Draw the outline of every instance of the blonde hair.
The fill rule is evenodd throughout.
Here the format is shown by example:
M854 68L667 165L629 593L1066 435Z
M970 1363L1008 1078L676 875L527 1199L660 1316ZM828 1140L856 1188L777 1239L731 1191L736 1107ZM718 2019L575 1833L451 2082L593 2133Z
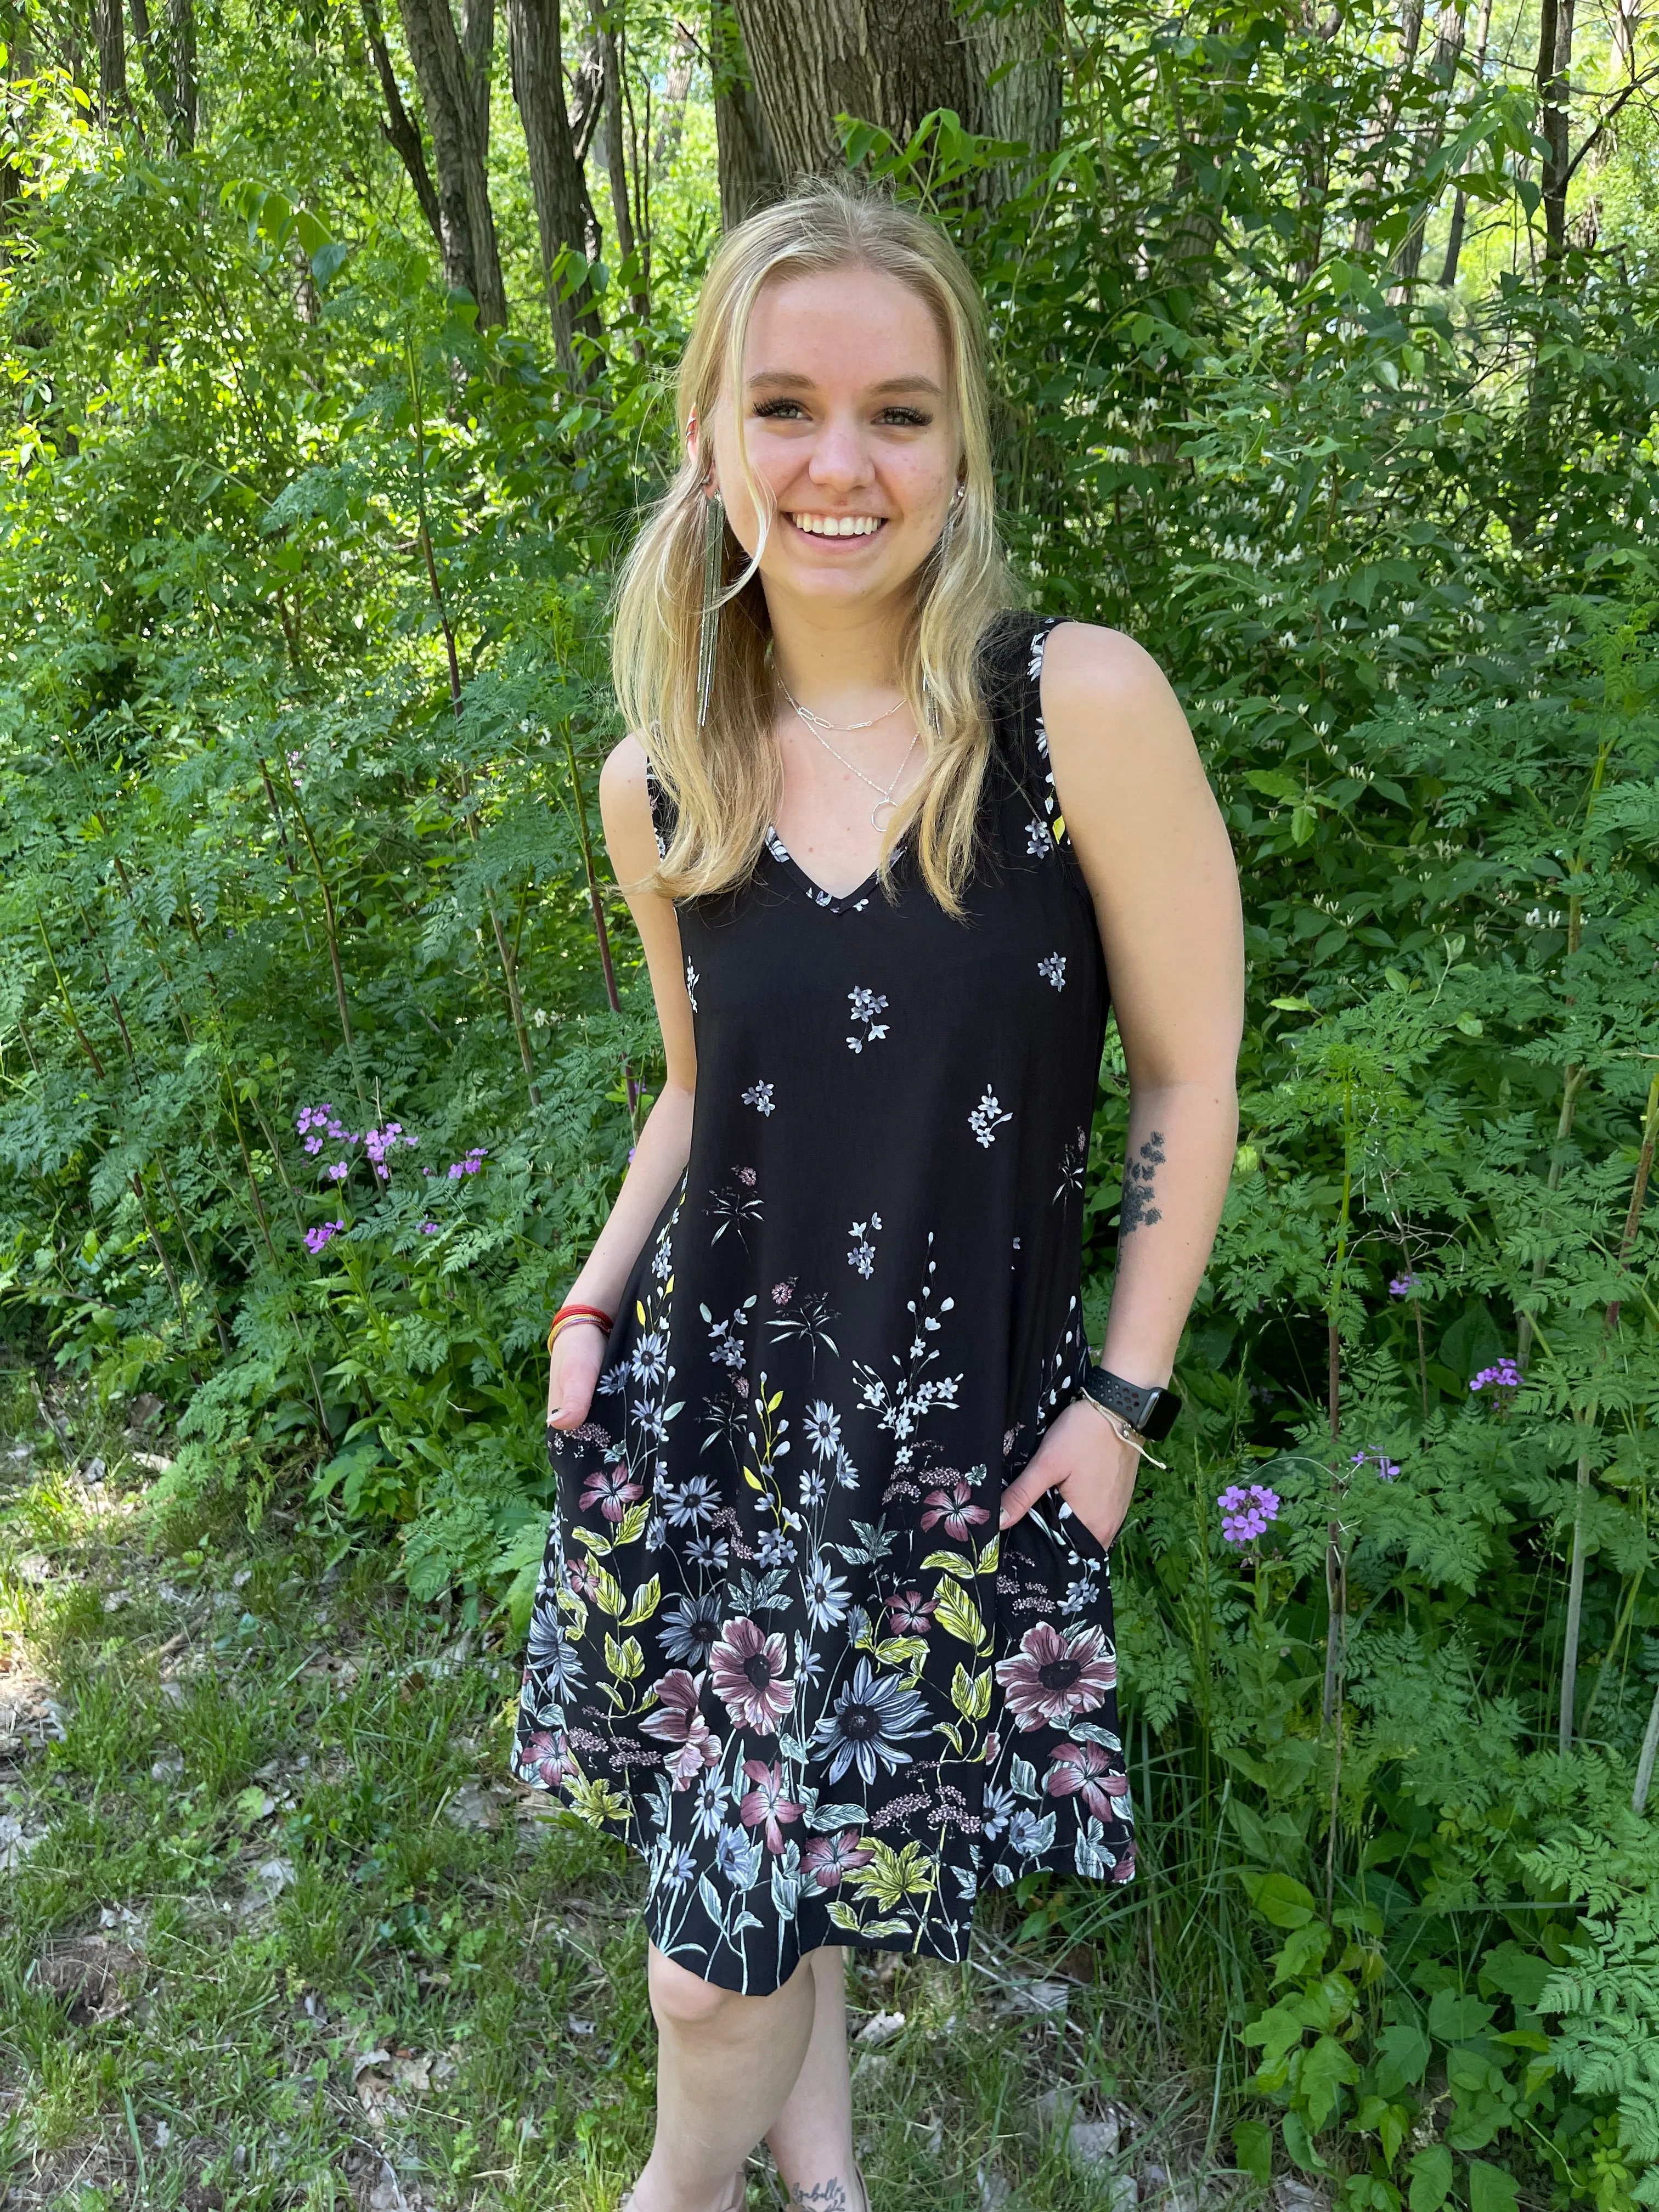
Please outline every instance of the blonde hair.
M1011 600L1008 575L995 529L981 301L961 254L933 223L885 198L838 183L814 185L753 215L725 237L708 270L678 374L676 414L684 458L667 492L643 525L621 573L615 611L612 657L617 700L675 811L675 825L655 881L674 898L714 895L743 882L757 863L778 800L780 767L771 737L776 696L767 659L771 630L757 566L726 527L719 641L707 720L696 718L706 521L707 428L722 395L737 404L742 469L765 536L772 510L748 460L736 388L753 303L769 281L860 266L896 276L924 300L940 330L963 453L955 520L916 571L913 609L902 641L898 678L925 749L921 781L888 823L878 864L884 888L899 840L914 829L915 856L928 891L948 913L958 914L974 860L977 815L992 735L977 675L978 648L988 620ZM692 416L706 435L695 456L684 442Z

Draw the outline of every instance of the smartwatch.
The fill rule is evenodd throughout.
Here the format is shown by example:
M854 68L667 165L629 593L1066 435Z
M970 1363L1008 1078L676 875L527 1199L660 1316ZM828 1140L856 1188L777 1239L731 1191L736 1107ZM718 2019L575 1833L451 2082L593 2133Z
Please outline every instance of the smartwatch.
M1082 1382L1083 1394L1105 1410L1117 1415L1147 1441L1158 1443L1168 1436L1181 1410L1183 1401L1169 1389L1159 1386L1136 1387L1098 1364L1090 1365Z

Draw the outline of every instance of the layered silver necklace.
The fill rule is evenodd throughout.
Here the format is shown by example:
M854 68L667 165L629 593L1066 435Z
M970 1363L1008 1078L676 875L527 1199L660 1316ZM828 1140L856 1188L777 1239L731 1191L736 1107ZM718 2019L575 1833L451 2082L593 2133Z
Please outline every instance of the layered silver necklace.
M830 742L825 731L848 735L870 729L898 712L904 702L902 699L879 714L850 725L836 725L798 701L775 665L773 672L784 696L800 721L833 757L878 796L870 815L872 827L879 830L884 809L890 814L897 807L894 794L914 752L920 732L913 732L911 742L889 783L884 787Z

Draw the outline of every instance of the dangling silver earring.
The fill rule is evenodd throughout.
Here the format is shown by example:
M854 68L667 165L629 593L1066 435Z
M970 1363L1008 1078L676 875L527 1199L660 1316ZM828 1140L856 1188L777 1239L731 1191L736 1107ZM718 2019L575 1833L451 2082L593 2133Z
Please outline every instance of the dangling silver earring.
M965 497L965 486L959 483L952 496L939 543L939 550L941 560L947 554L953 541L958 517Z
M713 491L706 497L704 550L697 687L697 724L700 728L706 726L710 705L718 650L721 593L724 584L726 513L719 491Z

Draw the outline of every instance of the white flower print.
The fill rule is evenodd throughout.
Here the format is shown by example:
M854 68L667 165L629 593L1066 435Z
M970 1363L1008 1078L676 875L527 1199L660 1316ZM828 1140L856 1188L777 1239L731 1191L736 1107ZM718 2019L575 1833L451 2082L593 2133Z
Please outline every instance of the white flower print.
M848 1264L866 1281L871 1278L874 1270L875 1249L871 1236L881 1231L882 1224L879 1213L872 1213L867 1222L854 1222L848 1233L852 1243L848 1256Z
M1064 988L1066 962L1064 955L1055 951L1037 963L1037 973L1058 992Z
M711 1519L721 1503L718 1486L710 1475L700 1473L691 1475L678 1486L659 1482L657 1493L669 1525L696 1528L702 1522Z
M698 1011L696 992L697 984L700 979L695 965L689 960L685 963L685 978L688 999L694 1013Z
M1044 858L1054 848L1052 835L1046 823L1033 817L1027 823L1027 854L1029 857Z
M847 1040L848 1049L860 1055L866 1044L886 1038L890 1025L876 1019L888 1006L887 998L866 988L860 987L849 991L850 1018L855 1025L862 1025L863 1036L849 1036Z
M665 1329L642 1330L635 1339L631 1358L632 1372L635 1379L644 1382L656 1382L664 1379L667 1365L667 1335Z
M1012 1121L1012 1114L1003 1109L994 1091L988 1085L976 1108L971 1111L968 1118L975 1139L982 1148L988 1148L993 1144L997 1128Z
M834 1456L841 1440L840 1414L830 1402L820 1400L814 1402L808 1410L804 1425L806 1439L817 1456L827 1459Z
M775 1110L774 1088L771 1081L759 1080L741 1096L742 1103L754 1107L763 1117L769 1116Z
M823 1553L814 1553L804 1579L804 1596L806 1611L814 1626L821 1629L836 1626L844 1618L848 1607L847 1579L834 1573Z

